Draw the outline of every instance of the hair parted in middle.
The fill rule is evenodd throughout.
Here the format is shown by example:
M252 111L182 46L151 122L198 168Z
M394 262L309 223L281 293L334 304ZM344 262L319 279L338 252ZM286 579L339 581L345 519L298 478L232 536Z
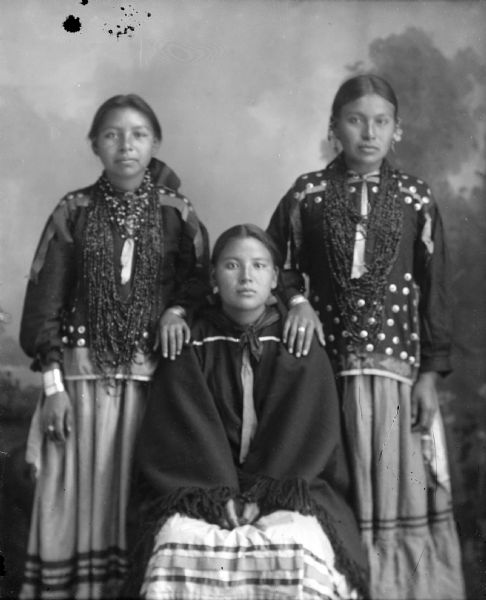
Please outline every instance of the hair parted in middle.
M398 99L392 87L388 81L378 75L372 74L361 74L346 80L339 88L332 103L331 114L331 119L337 119L343 106L360 98L366 95L375 94L380 96L392 104L395 109L395 119L398 119Z
M215 267L222 253L229 242L236 239L253 238L259 241L269 252L272 258L275 267L281 267L282 263L281 255L277 247L269 235L259 227L253 224L238 224L224 231L217 239L214 246L211 257L211 263Z
M399 108L396 94L390 83L382 77L371 73L351 77L342 83L335 95L332 105L328 133L328 140L334 145L334 149L337 154L340 150L339 145L334 133L336 122L340 115L342 108L347 104L369 94L375 94L382 97L393 105L396 128L393 140L393 145L401 140L403 131L398 113Z
M102 126L104 120L109 111L126 108L130 108L139 112L147 118L151 125L155 137L160 143L162 140L162 130L158 119L155 113L148 103L143 98L136 94L132 93L116 95L103 102L97 110L93 119L88 135L88 139L94 144Z

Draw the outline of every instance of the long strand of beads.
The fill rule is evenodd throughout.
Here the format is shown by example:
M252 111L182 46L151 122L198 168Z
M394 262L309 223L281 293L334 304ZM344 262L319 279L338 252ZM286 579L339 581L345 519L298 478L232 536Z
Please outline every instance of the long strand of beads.
M339 156L333 164L332 173L326 193L326 210L324 214L324 239L328 253L334 291L345 330L351 341L359 344L374 340L381 326L382 312L386 290L387 277L395 261L402 230L403 212L398 197L398 182L394 171L387 162L383 162L380 172L380 193L371 205L368 217L364 220L349 200L345 176L346 168L343 157ZM353 252L356 223L364 223L367 237L375 239L372 258L367 265L367 272L355 280L350 277Z
M90 345L95 363L105 373L116 367L129 364L137 350L148 350L154 340L145 337L144 332L153 330L154 324L161 311L160 282L163 251L163 223L156 190L153 185L146 187L146 209L137 225L137 256L134 262L131 291L128 300L122 300L119 292L114 261L114 234L112 224L119 229L120 233L127 232L122 212L119 223L113 221L113 205L104 193L102 177L94 189L94 202L90 208L84 237L83 260L83 273L87 294L87 316Z

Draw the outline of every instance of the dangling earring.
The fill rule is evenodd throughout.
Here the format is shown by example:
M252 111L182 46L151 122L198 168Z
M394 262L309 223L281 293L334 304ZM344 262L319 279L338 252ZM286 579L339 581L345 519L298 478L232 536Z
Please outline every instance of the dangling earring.
M212 289L212 291L213 295L217 295L219 292L219 287L216 285L214 285Z
M340 153L342 149L340 142L336 136L334 129L334 120L331 118L328 129L328 134L327 138L333 150L336 155Z
M394 133L392 138L391 147L392 152L396 151L395 150L395 145L401 141L403 135L403 131L401 123L401 119L397 119Z

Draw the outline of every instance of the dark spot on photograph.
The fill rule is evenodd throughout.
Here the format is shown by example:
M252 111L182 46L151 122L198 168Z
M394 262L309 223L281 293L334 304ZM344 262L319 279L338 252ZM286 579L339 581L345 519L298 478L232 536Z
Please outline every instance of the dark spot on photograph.
M79 18L80 17L76 17L73 15L69 15L65 20L63 23L63 26L66 31L72 33L76 33L80 31L81 29L81 22Z

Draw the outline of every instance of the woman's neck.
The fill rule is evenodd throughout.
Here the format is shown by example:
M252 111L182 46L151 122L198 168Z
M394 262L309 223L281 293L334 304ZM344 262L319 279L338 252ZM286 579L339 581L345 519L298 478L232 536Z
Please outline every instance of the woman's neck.
M106 178L109 182L115 191L123 193L136 191L142 183L143 179L143 175L134 180L126 180L114 178L105 172L104 174Z
M222 310L225 315L238 325L242 327L246 327L256 323L265 312L265 306L263 306L257 310L251 311L240 311L227 307L223 305Z
M353 164L348 161L344 155L344 162L347 169L356 173L361 176L365 176L378 171L380 171L383 161L371 166L367 165L359 165Z

